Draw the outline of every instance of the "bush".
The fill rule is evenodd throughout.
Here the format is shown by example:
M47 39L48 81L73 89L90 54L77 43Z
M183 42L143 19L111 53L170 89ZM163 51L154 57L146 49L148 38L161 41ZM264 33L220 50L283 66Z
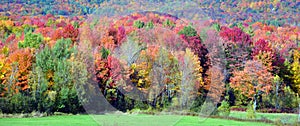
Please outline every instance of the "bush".
M229 110L234 111L246 111L247 109L247 107L243 106L231 106L231 109Z
M280 97L279 105L283 108L298 108L298 103L296 95L296 93L294 93L290 87L284 87L284 95L281 99Z
M3 118L3 114L1 108L0 111L0 118Z
M246 109L247 114L247 118L250 119L255 119L256 117L256 116L252 103L250 103L247 107L247 111Z
M31 112L35 109L34 105L34 99L32 97L24 95L24 94L19 92L11 96L3 98L0 99L0 111L4 113L27 113Z
M230 113L230 107L229 103L225 100L223 101L222 101L221 105L218 109L218 115L228 117Z

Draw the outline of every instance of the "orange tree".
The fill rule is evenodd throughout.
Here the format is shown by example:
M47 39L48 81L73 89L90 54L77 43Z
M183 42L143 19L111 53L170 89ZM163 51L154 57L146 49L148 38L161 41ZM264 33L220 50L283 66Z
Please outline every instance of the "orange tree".
M23 91L28 89L29 88L28 83L28 76L31 70L32 63L33 59L33 56L30 50L28 48L26 49L20 49L15 51L11 54L9 56L7 61L11 66L16 68L11 68L11 70L13 69L17 69L16 78L17 79L15 84L13 85L16 85L11 87L13 88L14 86L17 93L19 90L15 87L19 87L21 88L19 89ZM12 71L9 71L8 76L12 74ZM16 63L15 67L13 64L15 64Z
M268 71L267 67L263 65L260 61L250 60L251 61L247 61L243 70L236 70L233 72L233 76L230 80L230 86L235 90L241 95L246 97L250 99L252 99L254 105L254 109L255 111L258 96L260 96L264 94L268 94L271 90L273 85L273 75Z

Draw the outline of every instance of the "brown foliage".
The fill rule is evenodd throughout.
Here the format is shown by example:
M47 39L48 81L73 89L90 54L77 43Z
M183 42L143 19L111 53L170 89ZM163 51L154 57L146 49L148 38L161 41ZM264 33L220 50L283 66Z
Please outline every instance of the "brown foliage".
M222 74L222 69L219 68L215 66L214 66L208 70L207 73L208 76L205 79L205 84L204 89L209 90L208 94L207 95L210 99L211 100L215 102L219 102L220 98L223 94L225 90L225 85L224 81L225 77L223 73Z

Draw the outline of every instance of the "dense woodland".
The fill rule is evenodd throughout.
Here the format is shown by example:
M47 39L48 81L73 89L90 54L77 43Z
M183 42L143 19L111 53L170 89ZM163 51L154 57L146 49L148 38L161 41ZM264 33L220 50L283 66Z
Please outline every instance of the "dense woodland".
M69 1L59 6L44 5L39 1L31 1L28 6L38 8L43 5L44 8L30 10L19 5L25 1L17 0L13 2L2 2L1 6L11 5L1 9L2 13L0 21L0 110L4 113L28 113L35 111L50 113L58 112L73 113L80 113L85 112L85 105L89 106L93 105L99 94L116 109L124 112L136 109L151 111L168 111L181 110L198 112L209 103L216 106L220 112L230 109L239 110L250 110L266 112L298 112L300 85L300 29L297 20L299 13L296 8L300 6L299 2L290 2L284 3L279 1L269 2L238 2L238 6L230 10L226 10L230 4L222 4L222 11L217 9L211 19L199 22L201 13L194 19L185 19L180 16L151 11L133 13L116 17L98 17L88 18L96 8L108 5L102 1L92 1L87 4L83 1ZM198 6L208 10L220 3L200 2ZM254 14L261 11L266 13L265 19ZM285 10L291 10L295 15L285 14ZM229 14L240 8L244 8L234 15ZM134 7L143 3L130 3L130 7ZM61 10L52 8L64 8L71 5L69 9ZM129 3L119 3L117 6ZM289 7L282 7L288 3ZM243 17L244 19L231 17ZM99 101L104 100L99 97ZM60 1L51 1L55 3ZM249 14L253 14L252 18Z

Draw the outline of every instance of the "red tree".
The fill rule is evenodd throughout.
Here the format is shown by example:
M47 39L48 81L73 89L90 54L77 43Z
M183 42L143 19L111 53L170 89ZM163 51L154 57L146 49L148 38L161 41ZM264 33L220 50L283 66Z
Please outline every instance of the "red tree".
M79 31L76 27L75 29L74 26L70 24L68 24L68 25L64 27L63 32L63 37L66 38L70 38L73 42L73 43L77 41L79 33Z

